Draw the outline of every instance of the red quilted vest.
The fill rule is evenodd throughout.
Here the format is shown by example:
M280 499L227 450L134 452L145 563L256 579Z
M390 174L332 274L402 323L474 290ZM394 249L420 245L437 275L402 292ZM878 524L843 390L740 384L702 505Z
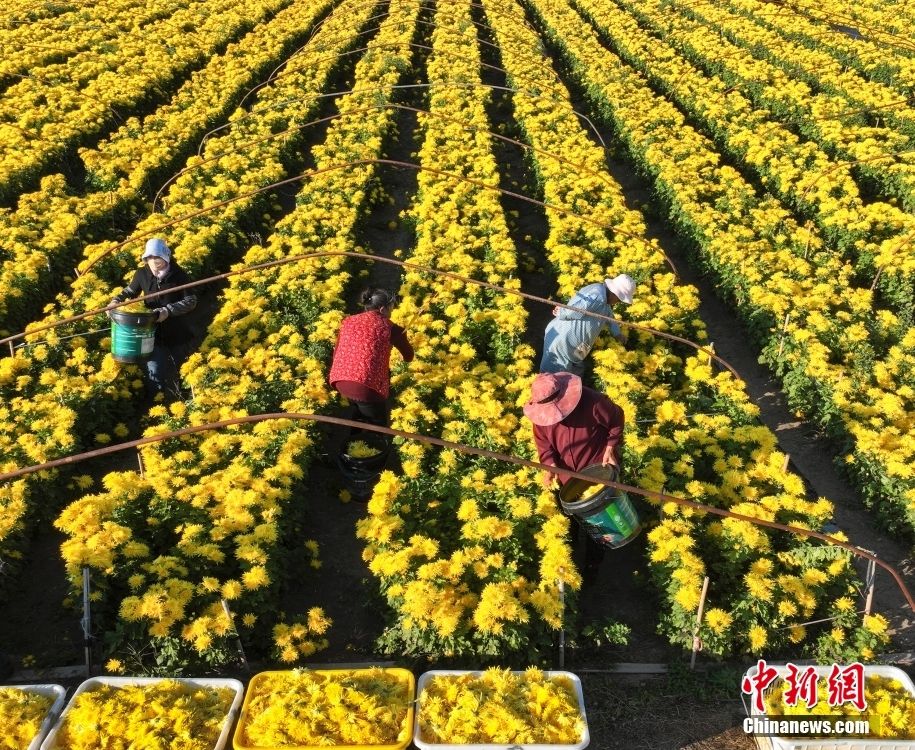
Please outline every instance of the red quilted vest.
M391 341L391 333L392 323L377 311L369 311L348 317L342 321L328 381L332 386L338 381L350 381L360 383L376 391L386 398L389 394Z

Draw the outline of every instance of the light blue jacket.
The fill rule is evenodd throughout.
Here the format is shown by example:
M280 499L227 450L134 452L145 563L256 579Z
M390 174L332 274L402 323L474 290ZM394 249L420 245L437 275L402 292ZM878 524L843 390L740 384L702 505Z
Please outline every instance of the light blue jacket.
M544 343L544 351L539 371L553 373L563 371L582 376L584 371L584 360L588 355L601 331L605 326L609 328L611 335L615 337L620 335L620 325L580 313L575 310L560 309L556 317L546 328ZM595 283L580 289L568 304L580 310L585 310L613 318L613 310L607 301L606 288L604 283Z

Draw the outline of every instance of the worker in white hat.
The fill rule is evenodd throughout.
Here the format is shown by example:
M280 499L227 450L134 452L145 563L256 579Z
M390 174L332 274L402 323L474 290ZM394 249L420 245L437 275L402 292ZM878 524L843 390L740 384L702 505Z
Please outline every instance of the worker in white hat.
M152 357L146 364L147 375L146 384L148 395L153 398L159 394L165 395L169 359L177 371L193 350L193 334L183 317L197 306L197 298L191 289L161 295L151 300L150 305L157 316L157 327ZM162 238L153 238L147 241L141 259L144 265L136 270L130 283L112 299L111 304L189 284L191 280L187 273L173 258L171 250ZM180 396L180 386L175 378L171 386L176 396Z
M617 303L632 304L636 284L630 276L622 274L612 279L607 279L602 283L591 284L578 291L567 304L575 309L554 308L555 319L546 328L540 371L548 373L567 372L580 376L584 375L584 361L604 327L609 328L610 334L624 346L628 340L617 323L607 321L579 311L585 311L608 317L614 317L613 305Z

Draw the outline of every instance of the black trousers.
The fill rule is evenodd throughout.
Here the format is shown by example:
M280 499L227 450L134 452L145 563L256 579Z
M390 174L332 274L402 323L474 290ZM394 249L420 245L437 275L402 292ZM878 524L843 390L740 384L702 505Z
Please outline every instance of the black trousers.
M383 401L374 402L354 401L350 401L355 407L352 418L355 421L360 421L375 425L388 427L390 420L390 408L388 398Z
M598 566L603 561L606 548L594 540L591 535L584 531L586 540L585 559L586 566Z

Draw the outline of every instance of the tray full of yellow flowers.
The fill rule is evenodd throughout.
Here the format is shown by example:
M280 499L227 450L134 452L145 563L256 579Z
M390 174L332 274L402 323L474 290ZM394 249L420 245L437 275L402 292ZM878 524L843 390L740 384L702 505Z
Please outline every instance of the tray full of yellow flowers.
M0 750L38 750L43 740L52 727L65 702L66 691L62 686L53 684L33 684L29 685L0 687Z
M368 668L362 669L300 670L263 672L254 676L250 682L233 743L235 750L298 750L329 745L348 748L371 748L375 750L404 750L412 740L413 728L415 678L409 670L396 668Z
M817 666L815 670L818 676L816 705L810 708L803 697L799 697L795 706L786 705L783 694L787 687L785 679L777 679L763 694L766 717L774 719L822 715L847 716L848 720L867 719L870 726L867 738L842 738L839 744L843 750L915 750L915 685L906 673L896 667L867 664L864 668L864 696L866 707L862 712L848 702L840 706L830 706L828 702L827 676L831 667ZM791 739L775 736L766 738L768 748L775 750L825 750L837 747L837 740L824 735L820 738ZM785 678L786 667L774 666L780 678Z
M221 750L225 747L242 701L244 686L239 680L220 678L186 678L96 677L82 682L57 723L41 746L41 750L125 750L142 747L146 750Z
M413 743L421 750L456 750L468 746L478 750L502 750L509 746L526 750L549 750L559 747L576 750L587 747L590 741L580 680L575 674L562 671L543 671L532 667L523 672L492 668L485 671L463 671L435 670L424 673L418 681L417 711Z

